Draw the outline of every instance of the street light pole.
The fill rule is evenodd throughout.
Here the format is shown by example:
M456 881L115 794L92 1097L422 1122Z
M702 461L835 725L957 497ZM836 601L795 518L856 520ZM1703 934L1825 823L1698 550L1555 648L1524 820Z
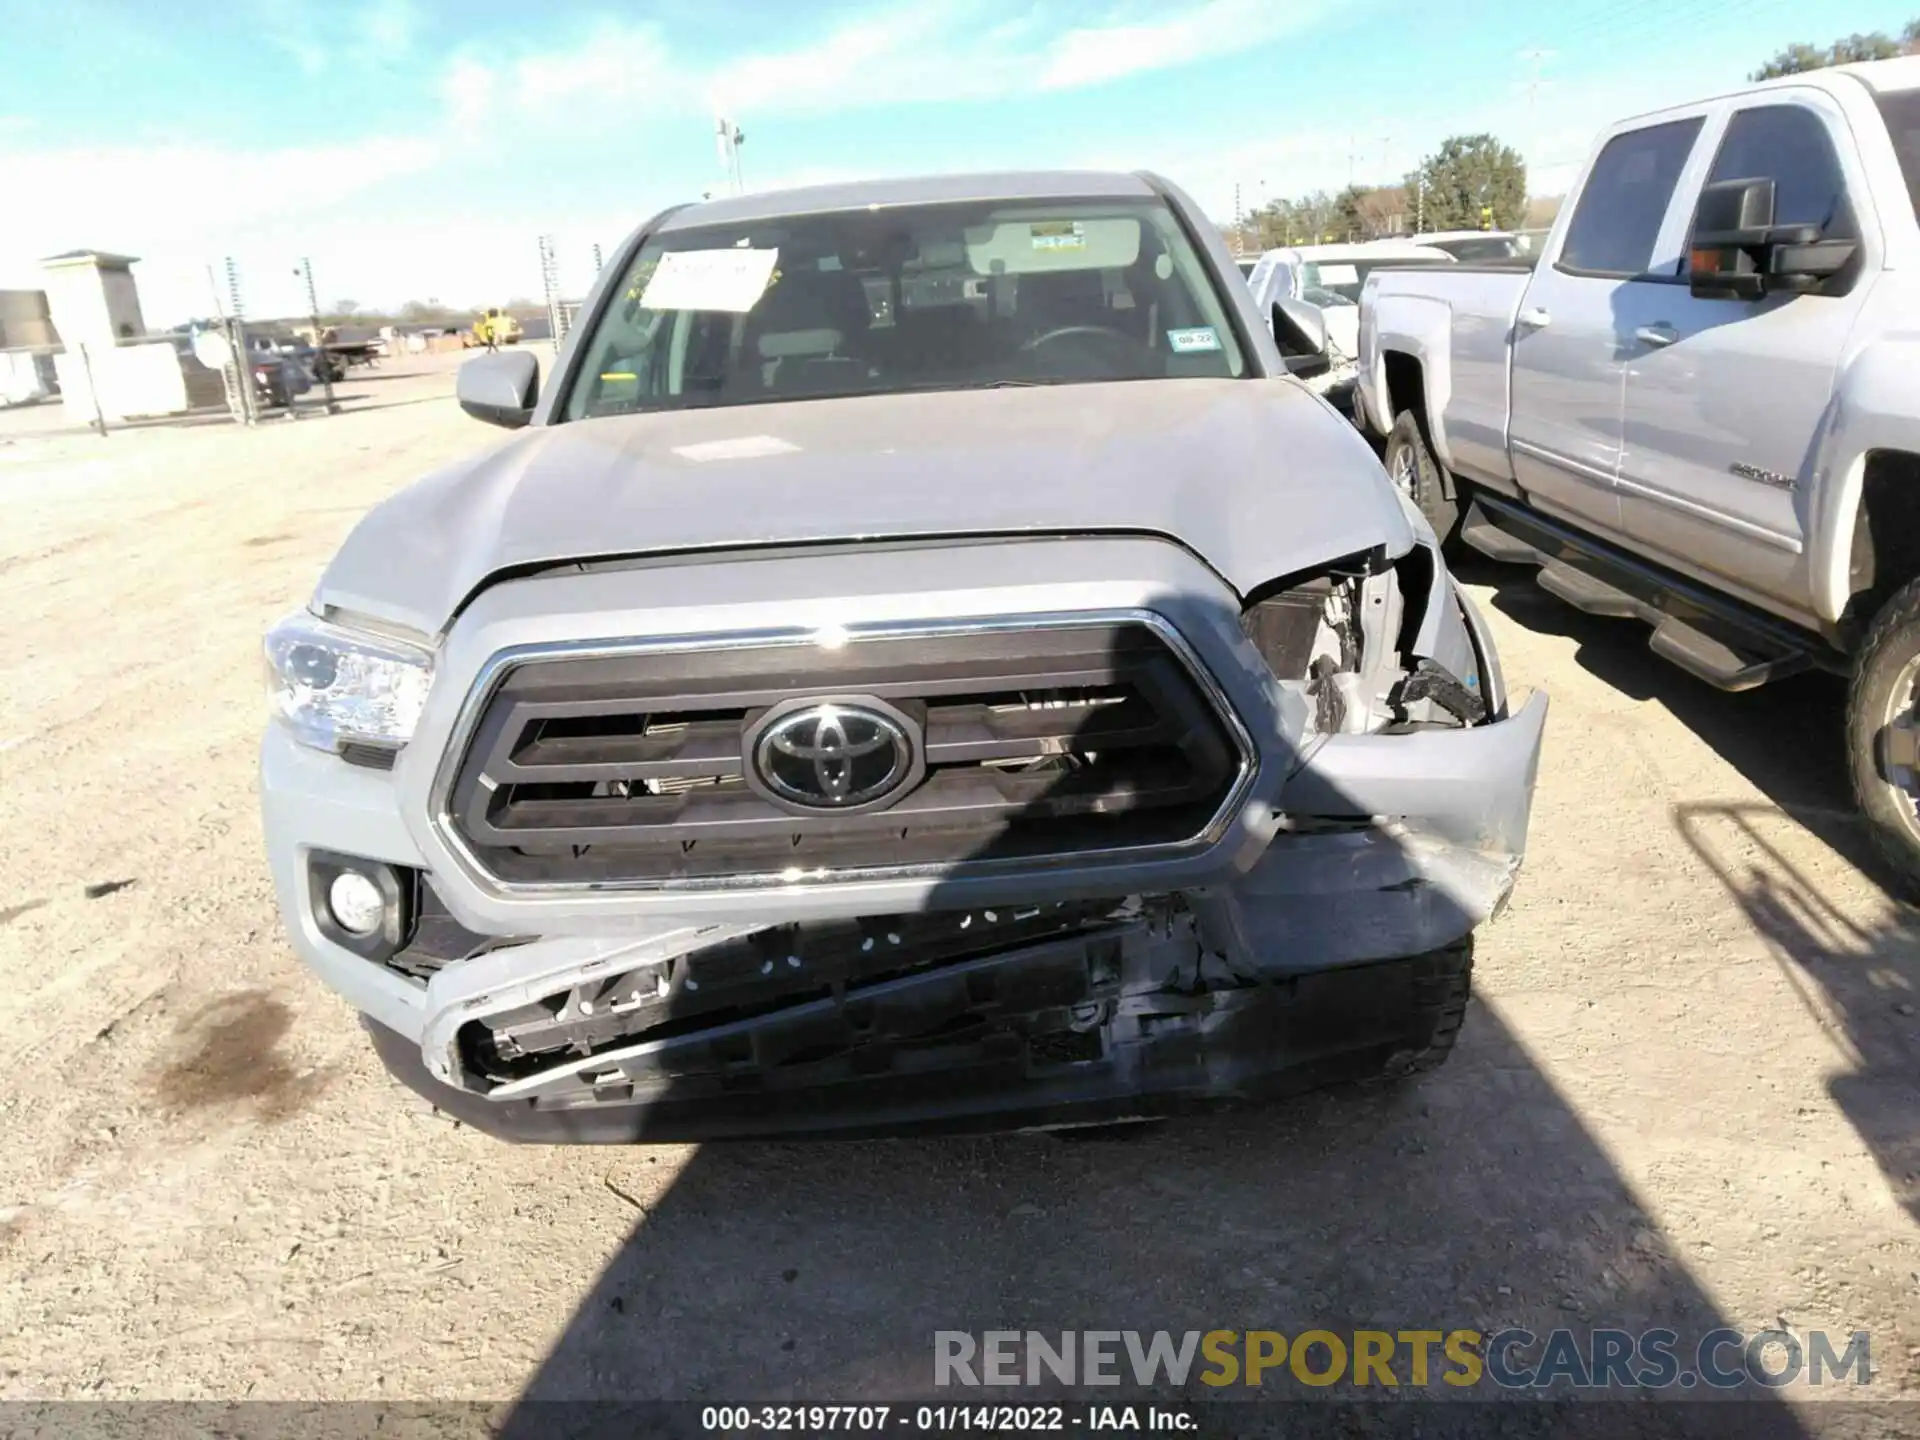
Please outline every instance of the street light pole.
M295 273L303 277L308 301L319 375L323 388L326 414L333 415L339 414L339 406L334 393L332 378L332 366L326 350L318 309L316 292L313 280L310 260L303 257L299 268Z

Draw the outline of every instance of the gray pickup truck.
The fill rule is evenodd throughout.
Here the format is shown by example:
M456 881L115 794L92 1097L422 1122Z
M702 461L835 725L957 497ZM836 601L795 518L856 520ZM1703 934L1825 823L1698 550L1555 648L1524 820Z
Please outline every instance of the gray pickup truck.
M1359 410L1386 442L1386 465L1439 531L1500 559L1535 565L1541 587L1585 611L1647 622L1653 651L1715 686L1742 691L1810 667L1850 676L1846 748L1858 804L1898 883L1920 893L1920 56L1792 76L1619 122L1600 137L1535 265L1463 265L1371 275L1361 296Z
M1473 934L1507 901L1523 851L1547 702L1511 707L1484 624L1442 564L1434 536L1351 425L1288 373L1327 365L1310 313L1259 313L1215 230L1178 190L1151 176L1064 173L943 178L748 196L666 211L632 235L604 271L543 390L531 350L475 358L460 374L460 404L520 433L391 497L357 525L304 607L267 634L271 711L259 771L267 848L288 935L308 966L359 1010L387 1067L447 1113L504 1138L587 1141L1102 1124L1436 1065L1452 1046L1469 994Z

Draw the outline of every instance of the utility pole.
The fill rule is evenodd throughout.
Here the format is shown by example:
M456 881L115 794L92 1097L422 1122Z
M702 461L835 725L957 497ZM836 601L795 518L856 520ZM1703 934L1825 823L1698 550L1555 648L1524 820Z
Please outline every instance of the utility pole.
M1537 117L1537 105L1538 93L1542 86L1553 83L1543 80L1541 72L1544 62L1554 56L1557 52L1536 47L1522 52L1519 59L1534 66L1531 80L1526 83L1528 110L1527 144L1529 152L1537 155L1539 148L1539 137Z
M718 151L722 169L727 175L735 194L743 193L743 173L741 167L739 151L746 136L732 120L723 116L717 116L715 129Z
M225 258L225 272L228 290L228 341L233 353L232 359L240 419L244 425L252 426L258 421L258 398L255 391L252 364L246 342L243 310L236 261L230 256Z
M1242 205L1240 182L1236 181L1234 187L1234 252L1237 258L1244 253L1244 215Z
M553 237L544 235L539 238L540 263L553 347L557 353L560 349L567 329L567 317L561 296L557 250Z
M1355 183L1356 137L1350 134L1349 138L1348 163L1348 190L1352 189Z
M303 257L299 268L294 273L303 277L308 303L318 370L324 393L326 414L332 415L339 414L339 407L333 390L332 363L328 356L318 311L317 298L313 280L310 259Z

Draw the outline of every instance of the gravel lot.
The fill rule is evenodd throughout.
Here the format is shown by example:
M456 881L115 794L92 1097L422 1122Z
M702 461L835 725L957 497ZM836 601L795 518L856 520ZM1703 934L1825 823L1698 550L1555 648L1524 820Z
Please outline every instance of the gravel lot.
M923 1390L936 1329L1620 1326L1872 1331L1878 1393L1920 1395L1920 919L1864 874L1838 751L1840 687L1812 679L1741 697L1714 693L1651 657L1638 626L1582 618L1497 566L1464 572L1493 621L1510 681L1554 694L1528 863L1512 910L1482 937L1478 999L1455 1061L1409 1095L1338 1094L1126 1137L559 1151L508 1147L403 1107L347 1010L307 977L280 936L260 845L254 788L261 628L305 597L321 566L365 507L429 468L497 438L455 410L451 357L408 361L345 384L337 419L14 439L0 414L0 876L0 1397L198 1398L849 1397Z

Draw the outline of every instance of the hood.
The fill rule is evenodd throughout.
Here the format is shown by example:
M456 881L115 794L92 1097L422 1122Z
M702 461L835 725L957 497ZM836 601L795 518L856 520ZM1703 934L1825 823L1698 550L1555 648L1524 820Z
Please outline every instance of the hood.
M440 633L472 595L500 573L574 560L755 546L992 533L1155 533L1183 543L1243 593L1285 573L1384 544L1397 555L1413 543L1413 530L1371 450L1350 424L1291 379L1145 381L857 397L623 416L531 428L501 446L428 477L374 508L355 528L323 575L314 600L430 635Z

